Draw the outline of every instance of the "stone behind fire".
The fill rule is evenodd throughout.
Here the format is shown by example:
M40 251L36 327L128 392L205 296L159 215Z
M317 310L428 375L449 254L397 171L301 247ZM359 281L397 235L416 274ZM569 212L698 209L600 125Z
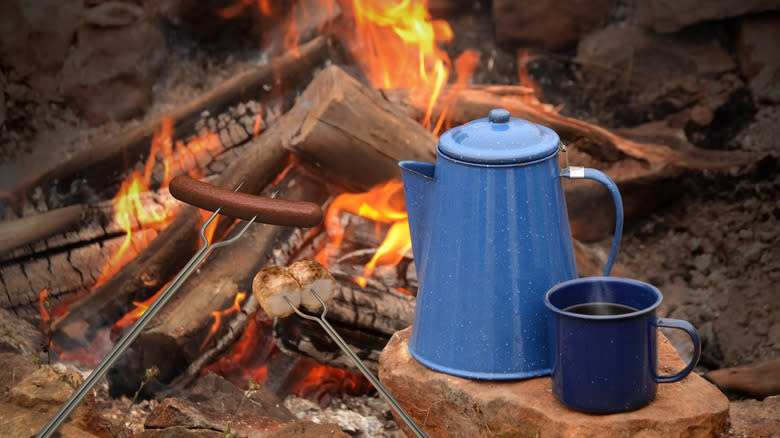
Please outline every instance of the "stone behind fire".
M71 42L78 26L82 23L83 2L75 0L3 0L0 4L0 62L6 70L8 83L25 82L37 91L46 95L55 93L57 86L56 78L60 71L70 48Z
M157 25L147 20L139 20L125 26L100 26L87 24L78 29L75 46L66 60L62 72L61 88L63 93L70 98L88 121L95 124L111 120L121 120L140 115L151 99L152 76L160 69L163 59L163 36Z
M495 22L496 41L500 44L522 44L549 50L558 50L574 46L582 35L595 28L605 20L616 3L616 0L547 0L534 2L511 0L493 0L493 18Z

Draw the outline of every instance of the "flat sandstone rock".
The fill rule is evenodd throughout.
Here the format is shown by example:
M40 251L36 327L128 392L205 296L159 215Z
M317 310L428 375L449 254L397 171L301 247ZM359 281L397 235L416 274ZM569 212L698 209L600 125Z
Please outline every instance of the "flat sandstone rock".
M729 401L717 388L696 374L692 374L679 382L659 385L656 399L649 405L636 411L609 415L589 415L572 410L559 403L553 396L550 377L508 381L480 381L456 377L430 370L417 362L407 350L411 327L395 333L382 353L380 359L379 378L393 395L430 437L626 437L711 437L727 430ZM659 333L659 368L662 373L669 373L682 368L684 364L668 340Z

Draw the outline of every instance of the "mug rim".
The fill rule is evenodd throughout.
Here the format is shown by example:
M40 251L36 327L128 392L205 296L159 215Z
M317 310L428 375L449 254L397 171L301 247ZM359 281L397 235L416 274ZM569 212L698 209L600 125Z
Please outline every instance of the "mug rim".
M663 296L659 289L648 283L629 278L608 276L593 276L572 279L556 284L545 293L544 302L545 306L556 314L573 318L593 320L616 320L632 318L650 313L659 307L663 299ZM650 291L656 295L656 300L648 306L633 312L614 315L589 315L580 313L568 312L554 305L550 300L550 296L557 291L573 284L596 283L594 282L611 283L627 283Z

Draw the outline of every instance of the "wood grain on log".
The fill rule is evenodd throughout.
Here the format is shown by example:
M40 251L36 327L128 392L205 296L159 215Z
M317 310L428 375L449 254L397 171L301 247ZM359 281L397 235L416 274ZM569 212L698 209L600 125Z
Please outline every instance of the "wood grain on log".
M414 315L415 297L390 289L363 288L351 280L335 273L339 286L334 298L328 305L326 319L345 340L370 369L377 371L379 354L392 334L412 324ZM317 323L293 315L276 320L274 327L274 332L278 345L283 351L292 352L314 359L321 363L346 369L357 371L354 365Z
M400 170L397 163L402 160L433 160L436 139L416 122L408 117L398 108L383 98L379 92L359 82L337 67L329 66L317 75L299 100L298 110L306 114L290 120L297 122L284 125L292 134L285 146L297 155L320 166L328 172L330 178L349 187L365 190L377 184L393 179L400 179Z

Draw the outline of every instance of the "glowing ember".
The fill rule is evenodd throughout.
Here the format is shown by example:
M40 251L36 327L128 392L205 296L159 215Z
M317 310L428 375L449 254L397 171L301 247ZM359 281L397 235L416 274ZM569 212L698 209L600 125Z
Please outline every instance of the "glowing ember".
M253 139L257 137L260 133L263 120L264 110L264 106L262 106L255 119L253 129Z
M365 394L373 389L367 379L360 374L337 368L321 365L309 359L303 359L295 366L300 370L309 369L308 373L301 379L292 391L295 395L312 400L320 401L330 394L347 394L354 395Z
M51 318L50 310L52 305L51 306L51 302L48 289L44 288L39 295L39 309L41 317L41 322L42 326L47 326Z
M222 355L213 363L204 369L202 373L212 372L220 375L238 385L242 385L250 378L262 386L267 377L266 362L278 353L274 342L272 325L274 321L266 316L263 312L256 312L254 316L250 318L240 337L231 347L229 351Z

